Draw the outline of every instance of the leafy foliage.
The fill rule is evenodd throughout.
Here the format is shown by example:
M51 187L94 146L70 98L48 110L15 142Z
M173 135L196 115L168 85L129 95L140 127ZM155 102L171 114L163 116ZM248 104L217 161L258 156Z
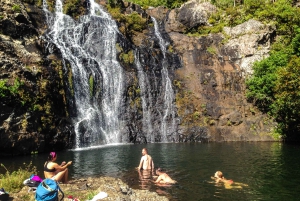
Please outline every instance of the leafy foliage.
M292 44L293 50L295 55L300 56L300 28L298 28L296 32L297 32L297 34L293 40L292 39Z
M247 80L248 91L247 92L247 97L251 100L262 110L269 113L274 117L275 117L278 123L278 127L277 132L282 133L291 133L288 135L293 135L300 131L300 110L299 112L300 104L300 60L299 56L300 44L300 32L298 29L296 35L288 46L286 43L289 40L281 40L277 43L275 43L270 57L255 64L254 67L254 72L251 78ZM285 42L281 44L280 42Z
M17 13L21 12L21 10L20 5L15 4L12 6L12 10Z
M10 85L7 84L7 80L0 80L0 97L3 97L11 95L15 95L17 94L19 89L22 84L18 79L15 79L14 84L10 86Z
M277 69L284 66L288 63L289 55L285 51L280 51L273 54L266 59L260 62L254 64L253 68L254 72L252 77L246 81L249 90L246 95L249 99L255 102L258 107L263 110L267 111L270 109L269 106L274 100L274 94L273 87L276 80L277 74Z
M188 34L197 35L197 33L200 35L212 33L221 32L224 26L228 26L232 27L245 22L250 19L256 19L260 21L265 23L272 24L276 26L277 34L282 35L291 36L293 37L295 33L295 24L300 24L299 8L293 6L291 0L278 0L274 1L256 0L214 0L209 1L218 8L217 12L212 14L209 19L209 23L214 26L202 26L198 28L198 31L194 29L188 30Z
M64 13L73 17L74 18L79 18L79 16L85 13L85 7L82 2L81 0L65 0L64 3L64 8L63 6Z
M147 19L142 18L142 16L136 12L134 12L130 14L122 14L121 9L119 6L114 7L110 5L107 7L109 12L112 16L120 25L119 29L123 34L128 36L131 37L135 35L135 32L142 32L146 27L146 25Z
M300 109L299 111L300 105L300 58L296 56L292 56L287 66L279 69L277 73L277 78L275 82L274 92L275 100L273 104L271 105L272 113L278 120L280 123L280 129L284 132L295 132L299 129L300 121Z
M170 8L176 8L180 7L183 3L187 2L187 0L128 0L128 1L139 5L143 7L147 7L151 6L155 7L160 6L164 6Z
M1 187L5 187L5 190L9 192L18 192L24 187L23 182L25 179L29 178L31 174L36 174L37 171L35 166L32 166L32 163L27 164L29 165L24 164L25 168L20 168L16 171L10 172L2 163L1 165L6 171L6 173L4 174L0 174L0 185Z

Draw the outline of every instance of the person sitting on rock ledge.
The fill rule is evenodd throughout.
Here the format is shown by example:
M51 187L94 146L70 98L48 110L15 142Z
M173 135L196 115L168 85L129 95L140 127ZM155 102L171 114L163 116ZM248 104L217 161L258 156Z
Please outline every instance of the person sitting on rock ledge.
M52 179L58 182L68 183L68 171L67 167L72 164L72 160L67 163L63 162L60 166L56 163L55 162L57 158L57 154L54 152L50 152L50 153L47 160L44 165L44 175L46 179L48 179L46 178Z

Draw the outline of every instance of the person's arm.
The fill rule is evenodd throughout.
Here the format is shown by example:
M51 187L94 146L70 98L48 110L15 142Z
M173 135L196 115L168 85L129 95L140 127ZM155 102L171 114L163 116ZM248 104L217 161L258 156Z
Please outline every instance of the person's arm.
M140 163L138 167L138 170L141 170L143 162L143 156L140 161Z
M155 169L153 159L151 160L152 162L151 166L152 168L153 173Z
M158 175L157 181L156 179L155 183L159 183L162 179L163 181L162 176L161 174L159 177Z
M221 178L217 178L216 181L216 183L218 183L223 180Z
M68 166L72 164L72 161L69 161L69 162L62 166L61 166L56 163L52 166L56 169L56 170L61 171L65 170Z

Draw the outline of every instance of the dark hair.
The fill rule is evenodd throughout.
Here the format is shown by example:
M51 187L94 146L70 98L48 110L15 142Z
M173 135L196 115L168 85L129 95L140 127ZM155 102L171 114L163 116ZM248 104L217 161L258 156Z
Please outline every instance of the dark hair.
M157 171L162 172L163 171L162 168L158 167L160 168L157 168Z
M50 152L49 156L48 157L48 161L49 161L56 157L56 152Z

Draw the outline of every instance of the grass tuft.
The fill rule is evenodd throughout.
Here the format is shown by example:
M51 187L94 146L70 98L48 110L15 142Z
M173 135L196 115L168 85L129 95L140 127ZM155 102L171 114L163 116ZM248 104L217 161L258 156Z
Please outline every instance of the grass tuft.
M1 168L3 168L7 171L6 172L5 174L0 174L0 186L4 188L6 190L5 191L13 193L19 192L24 186L23 183L24 180L29 178L32 174L36 174L37 170L35 166L33 166L31 162L28 165L24 163L24 168L20 168L16 171L10 172L1 162Z

